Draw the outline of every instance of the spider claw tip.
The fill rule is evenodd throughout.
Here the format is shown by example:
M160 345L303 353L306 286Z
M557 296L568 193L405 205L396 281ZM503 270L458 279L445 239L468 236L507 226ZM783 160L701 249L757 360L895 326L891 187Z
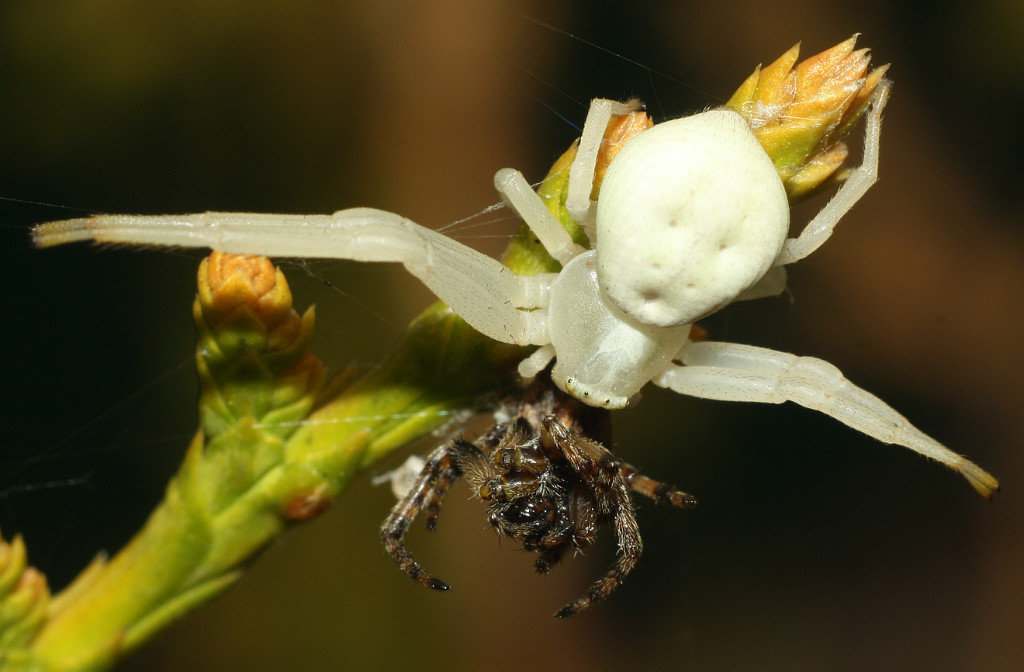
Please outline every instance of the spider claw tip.
M447 591L451 590L451 586L440 580L441 579L431 578L428 585L429 588L440 591Z
M578 613L577 608L575 604L571 604L565 606L556 612L554 615L555 618L562 619L567 618Z

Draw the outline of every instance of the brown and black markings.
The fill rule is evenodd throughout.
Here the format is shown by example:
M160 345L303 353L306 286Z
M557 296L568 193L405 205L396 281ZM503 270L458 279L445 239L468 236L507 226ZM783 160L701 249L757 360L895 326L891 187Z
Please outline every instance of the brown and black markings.
M472 442L456 439L432 451L413 488L396 505L382 526L381 537L388 553L415 581L435 590L449 590L450 585L425 572L404 546L404 536L417 515L424 509L427 530L435 530L443 498L458 477L465 478L475 495L487 503L488 520L497 532L522 544L523 549L537 553L535 569L546 574L570 548L582 549L594 542L602 526L613 525L619 542L616 562L582 596L556 613L557 618L574 615L608 596L633 569L644 548L629 491L684 509L696 505L695 498L674 487L649 478L616 457L602 445L611 439L608 411L585 405L560 391L543 374L516 400L503 404L512 420L495 425L488 433Z

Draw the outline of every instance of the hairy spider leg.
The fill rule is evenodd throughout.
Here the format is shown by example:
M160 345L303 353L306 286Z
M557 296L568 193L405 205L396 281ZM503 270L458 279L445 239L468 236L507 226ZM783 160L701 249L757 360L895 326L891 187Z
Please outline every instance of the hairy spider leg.
M612 502L610 507L596 512L598 517L607 516L613 517L618 541L618 553L615 563L575 601L556 612L555 617L564 618L576 614L608 596L634 568L644 549L628 488L622 470L622 463L600 444L578 434L554 415L547 415L543 421L545 428L573 467L590 488L601 491L609 496Z
M459 455L480 453L479 449L471 443L461 440L454 440L434 450L430 455L416 483L407 495L396 504L381 527L381 538L387 552L409 576L426 587L443 591L449 590L450 586L441 580L426 573L405 547L404 540L406 533L423 506L425 500L432 495L440 480L445 490L451 483L444 484L442 480L452 471L452 482L461 472L457 466ZM439 499L435 506L440 507Z
M616 473L608 490L618 504L613 517L618 541L618 553L615 563L606 571L605 575L593 583L578 599L562 608L555 613L556 618L564 618L577 614L609 596L634 569L643 551L643 544L639 532L639 528L627 488L621 474Z
M438 467L438 473L434 483L427 493L422 506L426 510L425 519L425 526L428 531L434 532L437 528L437 522L444 498L457 478L462 474L453 456L449 452L442 459Z
M607 99L592 99L578 145L577 153L570 167L565 206L568 213L586 232L592 246L596 245L596 227L594 205L590 198L594 183L597 159L603 139L612 116L629 114L641 108L641 102L635 99L624 103Z
M474 329L495 340L523 345L547 342L546 308L552 273L521 277L488 256L396 214L368 208L354 208L327 215L281 215L242 213L213 213L149 216L105 215L47 223L33 228L33 241L41 247L86 240L100 242L179 247L207 247L235 254L258 254L281 257L350 259L359 261L400 262Z
M494 427L487 435L477 438L474 443L462 442L471 447L459 446L457 451L449 451L439 465L437 479L425 497L423 505L426 510L425 526L428 531L436 531L438 518L444 497L458 478L477 466L479 460L486 459L478 444L482 444L488 450L493 450L507 431L507 424L503 423Z
M888 99L891 83L883 78L878 84L872 97L871 110L866 117L863 161L861 166L851 172L839 190L805 227L798 237L787 239L774 265L778 266L795 262L811 254L829 238L840 220L877 180L880 148L881 115Z
M684 346L679 357L685 366L674 366L652 382L682 394L717 400L780 403L788 401L822 412L851 427L884 443L901 445L944 464L964 476L981 495L991 498L999 487L997 480L972 462L948 449L910 424L904 417L878 398L848 381L836 367L822 360L746 345L705 341Z
M627 485L631 491L640 494L660 503L666 503L681 508L694 508L697 504L696 498L674 486L653 479L641 473L634 466L624 462L621 466L622 473Z

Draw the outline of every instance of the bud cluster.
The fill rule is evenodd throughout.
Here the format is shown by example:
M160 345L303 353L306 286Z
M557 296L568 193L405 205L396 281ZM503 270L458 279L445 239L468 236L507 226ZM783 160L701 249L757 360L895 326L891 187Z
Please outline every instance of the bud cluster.
M849 152L841 139L865 112L872 95L888 68L886 64L869 71L870 59L869 49L854 49L857 35L797 64L799 43L766 68L757 67L726 104L744 116L780 173L791 200L797 200L831 181L842 180L845 176L841 169Z

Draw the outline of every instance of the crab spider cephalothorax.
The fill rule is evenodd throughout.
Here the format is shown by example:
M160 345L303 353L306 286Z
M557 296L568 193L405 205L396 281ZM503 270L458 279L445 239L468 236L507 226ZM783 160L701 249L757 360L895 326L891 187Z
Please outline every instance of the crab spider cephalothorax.
M987 472L922 433L884 402L846 380L835 367L821 360L732 343L690 342L691 323L737 300L777 295L785 288L784 266L810 254L828 238L840 219L877 179L881 116L890 85L884 80L877 86L866 122L864 158L833 197L796 238L788 238L789 206L778 172L741 115L723 108L661 123L635 137L611 160L596 203L590 201L598 151L610 117L637 109L637 104L598 99L592 102L569 175L565 208L592 241L590 250L576 244L518 171L504 168L495 175L495 187L563 268L559 273L518 276L496 260L393 213L364 208L342 210L331 215L278 215L237 213L149 216L106 215L44 224L33 229L34 240L40 247L81 240L165 246L208 247L232 253L400 262L468 323L489 338L509 343L541 346L520 364L520 374L530 379L554 361L552 378L559 387L589 405L620 409L649 382L692 396L732 401L793 402L818 410L880 441L906 446L963 474L980 493L989 497L999 486Z

